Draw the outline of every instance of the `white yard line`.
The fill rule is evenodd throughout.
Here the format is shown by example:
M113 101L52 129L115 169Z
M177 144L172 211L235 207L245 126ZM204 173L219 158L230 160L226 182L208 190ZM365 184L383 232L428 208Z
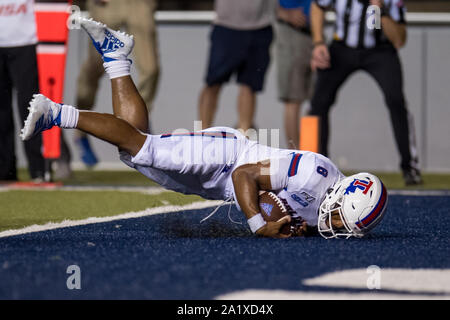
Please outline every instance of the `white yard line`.
M108 222L117 220L137 218L159 214L188 210L197 210L212 207L219 205L223 201L199 201L186 205L180 206L170 205L161 207L151 208L136 212L130 212L114 216L106 217L93 217L81 220L67 220L57 223L50 222L43 225L34 225L19 229L7 230L0 233L0 238L8 237L30 233L38 232L62 228L85 225L99 223Z
M400 292L398 293L380 293L376 291L367 291L360 293L334 292L296 291L276 290L251 289L235 292L233 292L215 297L216 300L450 300L450 295L405 294Z
M450 300L450 269L419 269L397 268L380 268L375 266L371 266L366 269L354 269L342 270L323 274L313 278L303 280L302 283L308 286L312 286L313 290L309 291L270 290L256 289L251 289L227 293L216 297L216 299L223 300L327 300L392 300L418 300L433 299L446 300ZM331 291L322 292L313 289L314 287L330 288L335 290L344 289L357 289L363 291L354 293L341 291L329 292ZM376 267L376 272L372 271L374 267ZM383 292L379 290L388 290Z

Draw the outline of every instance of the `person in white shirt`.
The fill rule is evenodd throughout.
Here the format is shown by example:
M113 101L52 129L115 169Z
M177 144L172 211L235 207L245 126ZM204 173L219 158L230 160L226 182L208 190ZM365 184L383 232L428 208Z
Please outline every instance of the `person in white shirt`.
M13 88L17 94L18 113L22 121L26 118L28 110L28 103L34 94L39 92L36 50L37 39L34 6L33 0L0 0L0 120L0 167L0 181L17 181L17 175L15 149L15 135L12 100ZM41 153L42 137L39 135L24 143L30 177L37 182L43 181L44 173L44 160Z

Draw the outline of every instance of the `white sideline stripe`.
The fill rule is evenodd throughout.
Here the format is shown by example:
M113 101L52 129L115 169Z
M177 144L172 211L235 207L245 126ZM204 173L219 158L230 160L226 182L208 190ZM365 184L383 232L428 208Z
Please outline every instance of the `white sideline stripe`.
M325 292L308 292L296 291L274 290L260 290L257 289L253 290L245 290L222 295L215 297L216 300L450 300L450 295L429 295L392 293L394 294L386 293L379 293L375 291L364 293Z
M419 269L387 268L379 268L380 288L386 290L427 293L442 294L446 294L450 296L450 269ZM338 271L324 274L314 278L304 280L303 284L310 286L317 286L346 288L367 289L367 283L372 276L368 269L350 269L348 270Z
M114 221L117 220L137 218L154 215L172 212L188 210L198 210L216 206L222 203L224 201L198 201L187 205L177 206L172 205L153 208L146 209L142 211L126 213L108 217L93 217L81 220L67 220L57 223L50 222L43 225L34 225L19 229L7 230L0 233L0 238L1 238L19 235L56 229L70 227Z
M388 290L393 292L380 292L377 290L369 290L368 285L371 281L373 274L366 269L350 269L328 273L302 281L303 285L339 289L358 289L366 291L357 293L341 292L297 291L277 290L265 290L253 289L233 292L226 294L217 296L216 299L223 300L328 300L377 300L381 299L388 300L414 300L418 299L422 300L439 299L450 300L450 269L423 269L379 268L379 286L381 290Z

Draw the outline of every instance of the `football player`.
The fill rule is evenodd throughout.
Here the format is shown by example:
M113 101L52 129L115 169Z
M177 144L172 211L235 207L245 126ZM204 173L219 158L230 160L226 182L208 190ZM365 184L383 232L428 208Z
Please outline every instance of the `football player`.
M71 106L58 104L41 95L35 95L30 104L30 112L21 134L22 140L27 140L39 133L54 126L78 129L117 146L123 162L168 189L187 194L197 194L207 199L236 200L237 207L245 213L251 231L259 235L276 238L305 235L312 226L325 238L345 237L362 237L383 218L387 202L386 188L376 176L364 172L346 178L328 158L312 152L272 148L249 140L237 130L224 127L217 127L195 132L180 132L158 135L146 134L148 127L147 109L130 76L131 62L128 57L134 46L133 37L119 31L113 31L106 26L90 19L80 19L80 25L90 36L95 47L103 57L105 69L111 80L113 107L113 115L79 110ZM266 222L260 212L258 197L260 190L272 190L288 206L290 214L275 222ZM291 223L291 235L281 235L280 230L285 223Z

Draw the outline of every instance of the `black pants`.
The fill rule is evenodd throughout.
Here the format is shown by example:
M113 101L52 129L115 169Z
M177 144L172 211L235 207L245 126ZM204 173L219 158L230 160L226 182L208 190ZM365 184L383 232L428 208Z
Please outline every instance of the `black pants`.
M367 72L375 79L382 91L389 111L397 147L401 157L400 167L404 170L417 167L417 158L413 127L410 123L411 116L408 112L403 91L403 77L401 65L397 50L390 45L372 49L352 49L338 42L334 42L330 45L331 69L319 70L314 95L311 102L311 114L319 116L321 128L320 137L320 153L328 155L329 111L335 100L337 92L346 79L354 72L358 70L363 70Z
M0 48L0 180L17 180L15 148L15 139L19 133L19 129L15 130L13 117L12 98L13 87L17 93L18 111L22 125L28 114L28 106L33 94L39 93L36 47L34 44L30 46L4 48ZM42 138L39 134L38 136L24 143L25 151L28 163L29 171L31 178L43 177L44 171L44 160L41 153Z

